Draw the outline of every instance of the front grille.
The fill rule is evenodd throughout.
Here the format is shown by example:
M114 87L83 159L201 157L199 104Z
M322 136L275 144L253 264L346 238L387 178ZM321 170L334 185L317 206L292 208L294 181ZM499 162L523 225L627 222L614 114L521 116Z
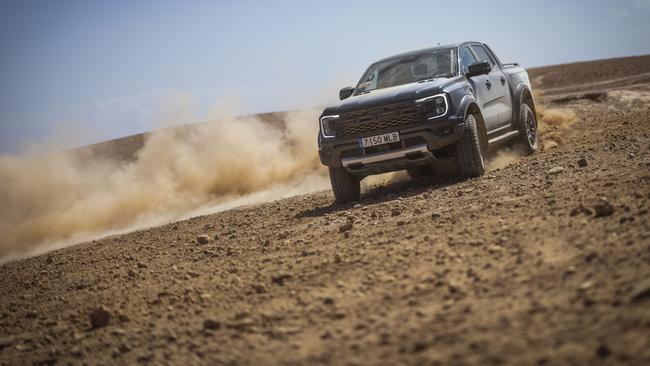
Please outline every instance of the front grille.
M410 101L404 102L396 103L350 112L341 113L340 119L336 123L335 127L337 136L343 137L359 135L381 130L417 124L424 120L424 112L416 105Z

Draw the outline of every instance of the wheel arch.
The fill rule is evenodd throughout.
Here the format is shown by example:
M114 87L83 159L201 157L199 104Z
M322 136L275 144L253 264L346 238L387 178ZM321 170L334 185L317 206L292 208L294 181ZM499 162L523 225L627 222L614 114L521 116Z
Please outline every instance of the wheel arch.
M525 103L529 105L536 117L537 116L535 103L534 98L532 91L529 86L523 83L519 83L517 87L517 92L516 94L517 98L514 105L513 116L518 120L520 112L521 104Z
M482 112L475 98L467 94L462 100L460 109L463 113L462 117L464 122L464 120L468 114L472 114L476 117L477 121L477 127L482 148L487 150L488 144L487 132L484 119L482 115Z

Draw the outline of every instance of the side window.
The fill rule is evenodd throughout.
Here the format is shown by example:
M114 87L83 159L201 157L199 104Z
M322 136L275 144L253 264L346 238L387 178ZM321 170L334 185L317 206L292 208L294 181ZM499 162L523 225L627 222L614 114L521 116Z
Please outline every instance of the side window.
M467 46L466 46L461 49L460 54L461 66L463 74L468 72L468 66L472 64L476 63L476 59L470 50Z
M483 46L472 45L472 50L475 52L479 59L479 62L486 61L488 61L493 68L495 64L495 63L491 56L489 55Z

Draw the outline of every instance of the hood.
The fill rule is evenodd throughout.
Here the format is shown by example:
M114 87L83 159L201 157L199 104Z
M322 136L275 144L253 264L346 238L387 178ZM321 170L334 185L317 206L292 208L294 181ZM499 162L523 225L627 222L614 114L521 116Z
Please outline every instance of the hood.
M379 105L418 99L441 93L441 89L454 79L448 78L439 78L428 82L418 82L406 84L375 90L365 94L352 96L335 104L329 106L324 110L324 114L334 114L342 112L347 112Z

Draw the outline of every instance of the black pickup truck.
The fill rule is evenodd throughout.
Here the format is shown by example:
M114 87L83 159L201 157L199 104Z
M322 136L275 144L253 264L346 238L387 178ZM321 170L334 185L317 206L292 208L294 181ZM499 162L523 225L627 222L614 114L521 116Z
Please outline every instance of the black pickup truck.
M436 172L438 166L453 164L464 177L476 177L485 173L484 158L489 150L503 143L517 143L528 155L537 151L537 124L534 100L527 72L517 64L503 64L486 44L474 42L440 46L406 53L386 58L372 64L363 75L356 87L342 88L339 95L341 101L324 109L320 119L318 149L321 162L328 167L332 187L336 200L342 204L360 199L360 181L366 176L405 169L413 177Z

